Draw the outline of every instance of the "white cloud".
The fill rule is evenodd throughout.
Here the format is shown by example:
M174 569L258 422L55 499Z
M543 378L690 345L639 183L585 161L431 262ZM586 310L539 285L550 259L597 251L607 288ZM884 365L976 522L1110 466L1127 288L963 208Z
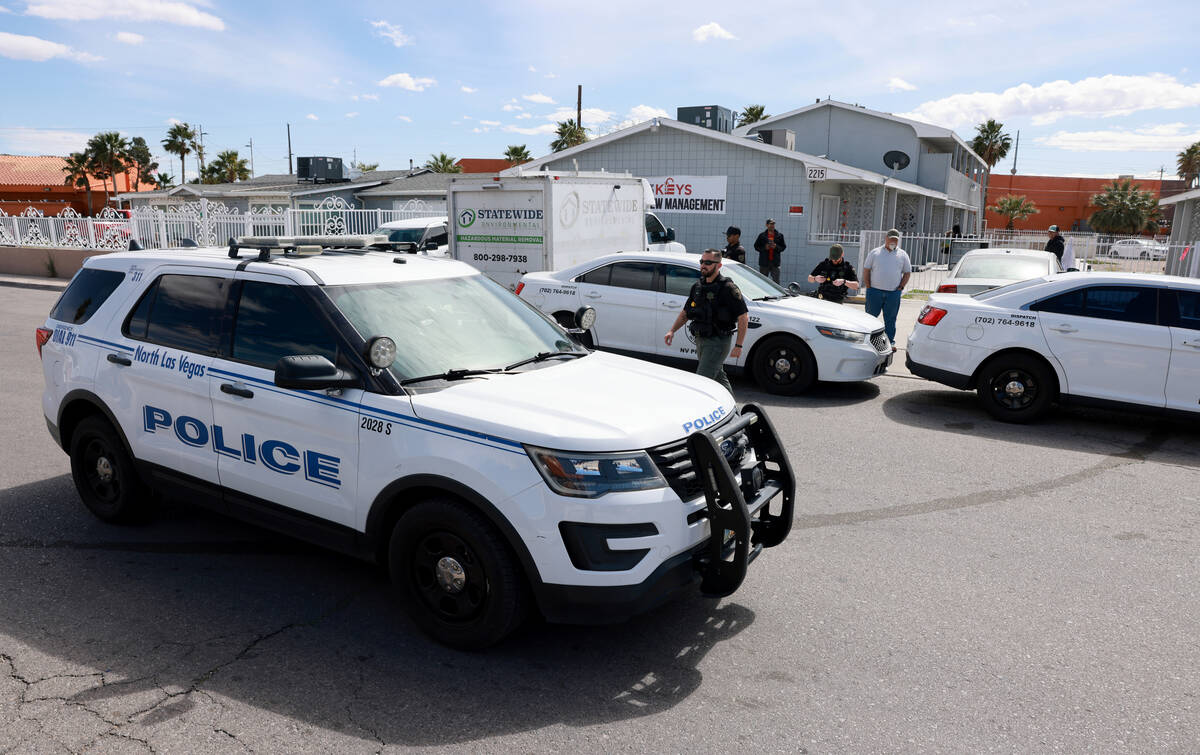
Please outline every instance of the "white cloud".
M531 113L521 113L514 117L517 119L530 119L533 117Z
M460 87L462 92L470 94L475 93L479 90L478 89L464 85Z
M497 121L485 120L481 120L480 123L482 125L492 127L499 126L502 124Z
M396 119L405 121L406 122L410 123L412 122L412 118L408 116L402 115L398 115L397 114Z
M0 13L8 13L10 14L14 12L10 9L6 7L2 6L0 6Z
M531 64L528 68L529 72L533 72L536 73L537 69L532 65Z
M1126 76L1109 74L1101 77L1091 77L1074 82L1063 80L1047 82L1037 86L1025 83L1000 92L979 92L955 95L921 104L913 112L900 115L951 128L974 125L991 118L1003 121L1013 117L1030 116L1034 125L1046 125L1067 117L1106 117L1126 115L1145 110L1193 107L1200 105L1200 84L1186 85L1170 75L1160 74Z
M642 104L634 107L626 114L624 119L612 127L611 131L623 129L646 121L656 117L663 118L670 118L669 113L663 109Z
M522 99L531 102L539 104L555 104L552 98L539 92L540 93L522 95Z
M558 75L553 73L547 73L549 74L545 74L544 78L550 79L554 79L558 78Z
M502 106L502 110L506 112L522 111L523 109L520 105L509 103Z
M43 0L39 2L35 0L27 5L26 14L49 19L75 21L96 20L109 18L145 22L158 22L223 31L226 25L219 17L200 10L190 3L170 0Z
M410 91L419 92L423 91L430 86L436 85L436 79L425 77L414 77L407 73L395 73L379 81L377 85L388 87L398 87Z
M75 50L69 46L36 37L0 32L0 57L38 62L42 62L55 58L63 58L83 63L99 62L102 57Z
M611 121L614 115L613 111L608 111L598 108L582 108L582 119L584 127L591 126L596 126ZM576 115L576 109L562 107L544 117L555 122L575 119Z
M352 95L351 98L354 101L379 101L379 96L375 94L361 94L359 95Z
M16 154L51 155L64 155L83 149L91 135L72 131L50 130L19 127L0 132L0 151Z
M360 114L357 112L347 112L344 117L348 119L351 119L356 117Z
M143 35L131 32L118 32L115 36L116 41L129 45L141 45L145 40Z
M167 124L172 125L178 125L184 122L176 118L173 117L166 120Z
M394 25L384 20L370 21L371 26L374 27L376 35L390 40L396 48L402 47L413 43L413 38L403 33L402 27Z
M737 40L735 36L715 22L711 22L694 29L692 32L693 39L697 42L703 43L711 39L718 39Z
M523 134L529 136L548 134L553 134L556 130L556 124L549 123L534 127L521 127L513 125L505 126L503 130L507 132Z
M464 115L460 117L463 120L472 120L472 117L468 115Z
M306 119L310 120L315 121L319 120L318 116L312 113L310 113L305 116Z
M482 129L478 127L476 127L472 129L473 133L483 133L487 130L486 129Z
M1047 137L1039 137L1034 140L1050 147L1079 152L1111 151L1115 152L1136 151L1181 151L1190 144L1200 140L1200 129L1181 122L1128 130L1086 131L1075 132L1059 131Z
M891 77L888 82L888 89L890 92L907 91L913 91L917 89L917 87L901 78L897 77Z

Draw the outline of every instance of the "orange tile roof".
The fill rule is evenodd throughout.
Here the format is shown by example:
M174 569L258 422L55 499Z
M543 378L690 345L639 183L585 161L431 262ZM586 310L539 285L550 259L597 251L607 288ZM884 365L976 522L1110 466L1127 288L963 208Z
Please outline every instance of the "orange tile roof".
M66 175L63 169L66 163L65 158L56 156L28 156L0 154L0 185L56 186L64 186ZM126 178L117 181L119 191L129 190L132 183L132 171L128 171ZM102 181L94 177L91 183L94 190L102 188Z
M455 164L462 168L462 173L496 173L512 167L513 163L504 159L480 158L463 158L458 160Z

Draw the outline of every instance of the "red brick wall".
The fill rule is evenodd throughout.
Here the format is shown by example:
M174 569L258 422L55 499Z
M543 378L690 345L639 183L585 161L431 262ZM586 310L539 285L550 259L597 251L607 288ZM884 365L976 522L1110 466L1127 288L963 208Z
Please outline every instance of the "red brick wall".
M1014 222L1014 228L1020 230L1046 230L1050 224L1057 224L1061 230L1087 230L1086 220L1095 209L1090 204L1091 196L1103 192L1103 187L1112 183L1113 179L1020 175L995 173L990 176L987 197L987 206L992 206L999 198L1009 194L1023 195L1037 206L1039 213ZM1133 183L1159 197L1165 188L1167 195L1176 193L1174 184L1183 184L1178 180L1134 179ZM1006 226L1007 218L989 211L985 213L988 227L1000 229Z

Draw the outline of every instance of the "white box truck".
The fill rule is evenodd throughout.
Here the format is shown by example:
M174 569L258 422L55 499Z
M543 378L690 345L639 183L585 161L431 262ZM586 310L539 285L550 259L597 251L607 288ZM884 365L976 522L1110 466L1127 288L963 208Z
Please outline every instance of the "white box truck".
M610 252L647 250L647 235L648 183L627 174L596 172L538 172L513 176L452 178L447 191L447 210L450 222L450 257L471 264L501 284L513 289L524 273L565 268Z

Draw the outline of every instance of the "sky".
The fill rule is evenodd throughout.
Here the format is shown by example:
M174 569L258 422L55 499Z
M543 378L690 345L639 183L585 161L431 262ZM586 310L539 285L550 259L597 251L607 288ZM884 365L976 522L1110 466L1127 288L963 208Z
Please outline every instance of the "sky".
M508 145L525 145L534 158L548 153L555 122L575 115L576 86L583 85L583 123L594 136L653 117L674 117L679 106L719 105L738 110L755 103L776 115L828 97L954 129L969 142L982 120L996 118L1019 143L1018 173L1040 175L1174 177L1177 153L1200 139L1200 25L1191 2L1172 0L1142 6L1105 0L994 4L853 0L819 3L791 0L581 3L541 0L441 3L190 0L0 0L0 153L66 155L100 130L145 137L163 167L178 181L181 164L158 144L175 121L202 125L208 159L229 148L254 159L255 174L287 173L287 124L291 126L292 154L334 156L401 170L443 152L455 157L500 157ZM993 171L1010 171L1015 149ZM187 178L197 175L193 156L188 156Z

